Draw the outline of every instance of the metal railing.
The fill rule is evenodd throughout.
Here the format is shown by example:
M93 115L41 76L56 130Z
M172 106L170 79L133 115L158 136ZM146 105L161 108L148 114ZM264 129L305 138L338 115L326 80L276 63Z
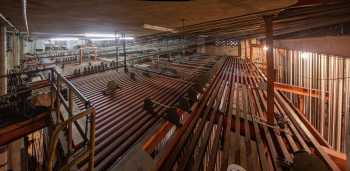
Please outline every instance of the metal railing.
M37 88L50 87L51 89L51 103L50 101L51 115L54 126L52 133L50 135L48 157L47 170L52 171L54 167L55 160L58 160L56 155L57 153L59 139L63 146L62 140L59 136L61 132L67 132L67 154L65 163L61 165L60 170L69 170L71 167L84 160L88 157L89 170L93 170L94 164L95 138L95 109L84 95L80 93L76 87L66 78L53 68L45 68L31 71L14 73L14 75L32 75L35 73L40 73L49 74L48 79L33 83L39 83ZM73 123L84 140L83 143L84 145L78 149L73 150L72 143L73 145L72 131ZM84 104L84 108L78 110L74 114L74 104L73 97L77 97L78 101ZM84 118L86 119L85 130L79 125L78 120ZM65 89L67 93L67 97L64 97L62 89ZM1 75L0 78L6 78L10 75ZM68 117L64 118L62 114L66 113Z
M89 170L93 170L94 166L95 132L95 110L85 96L78 91L74 85L70 82L63 76L54 69L50 69L51 73L49 80L51 87L51 107L52 111L55 111L56 117L56 124L51 136L50 140L49 151L48 170L52 171L54 167L54 163L55 157L57 153L57 147L60 133L64 131L68 131L67 141L67 145L68 153L67 160L60 170L68 170L75 165L80 162L88 158ZM72 145L73 140L72 136L73 132L72 133L73 123L76 127L83 138L85 142L86 148L80 148L79 154L73 152ZM73 114L73 96L77 96L79 100L85 104L85 107L83 111L79 111L77 114ZM78 122L79 119L83 119L85 116L86 120L85 131L81 128ZM67 99L63 96L62 91L64 85L68 95ZM63 111L68 113L68 118L64 119L61 115ZM89 132L89 136L87 135Z

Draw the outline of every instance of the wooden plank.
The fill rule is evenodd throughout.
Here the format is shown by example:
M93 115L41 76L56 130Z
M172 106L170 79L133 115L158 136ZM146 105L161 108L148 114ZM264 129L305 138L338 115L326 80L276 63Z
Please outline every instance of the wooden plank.
M345 153L341 153L329 148L322 146L321 146L323 149L330 157L339 167L342 170L346 170L347 168L346 164L347 158Z
M233 110L233 105L235 90L235 85L232 78L230 89L230 101L228 107L228 116L226 120L225 134L224 137L224 147L223 151L221 167L221 171L226 171L228 166L228 157L231 153L230 154L231 142L231 129Z
M243 115L245 131L245 141L246 151L247 159L246 157L247 163L247 169L249 170L253 170L253 165L249 162L253 161L253 154L251 146L251 140L250 127L247 119L249 114L248 100L247 91L247 86L244 86L243 91L243 99L242 97L243 105Z
M259 155L261 165L261 169L264 171L267 171L268 169L268 168L265 150L264 148L264 144L262 138L261 139L260 128L259 129L258 125L254 120L252 116L253 121L254 129L256 137L256 141ZM256 96L251 93L254 93L255 95L255 92L251 92L250 95L252 98L253 99L253 96L255 100L253 100L251 102L255 107L260 106L256 104L257 100ZM254 114L256 112L255 110Z

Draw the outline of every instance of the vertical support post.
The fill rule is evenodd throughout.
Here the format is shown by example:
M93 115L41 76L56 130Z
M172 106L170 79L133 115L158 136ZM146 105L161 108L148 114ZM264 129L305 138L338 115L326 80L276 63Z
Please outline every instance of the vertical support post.
M267 62L267 119L270 124L274 124L274 89L275 73L274 68L273 49L273 22L272 24L273 19L273 15L270 15L262 17L264 18L266 35L266 45L268 48L266 52Z
M8 163L7 165L8 159L8 150L7 146L3 145L5 146L1 146L0 149L0 165L3 167L0 167L4 170L8 170Z
M96 127L95 122L95 116L96 112L95 109L92 109L91 118L90 117L91 122L90 133L90 147L89 168L90 171L94 170L94 163L95 147L95 125Z
M305 97L303 96L299 96L298 99L299 104L298 105L300 111L305 115L305 111L304 106Z
M82 64L83 62L83 54L84 56L83 52L83 48L81 46L80 51L80 58L79 63Z
M8 157L7 155L8 161L8 165L10 169L8 170L21 171L22 169L22 164L21 166L22 160L22 158L21 151L23 147L23 138L20 138L8 144Z
M250 39L248 43L249 47L249 53L250 53L249 57L249 61L252 62L253 60L253 49L252 42Z
M2 25L0 25L0 76L8 74L7 73L7 66L6 49L6 26ZM4 95L7 94L7 78L5 77L1 78L0 79L0 95Z
M127 55L126 57L126 38L125 40L126 37L124 32L123 34L123 46L124 60L124 71L127 72L126 59Z
M56 86L57 88L55 96L56 94L56 99L55 103L56 101L56 107L55 105L56 109L56 120L57 124L60 123L60 101L59 94L61 90L60 85L60 80L59 76L57 76L56 81Z
M116 59L116 70L118 73L118 65L119 55L118 42L117 38L117 34L115 31L115 39L116 53L116 57L115 55Z
M15 60L15 66L19 66L20 64L21 53L21 49L23 48L21 45L21 41L20 34L18 33L16 33L16 45L15 43L16 47L16 49L15 53L16 51Z
M248 54L247 49L248 51L248 46L247 48L248 44L247 41L249 40L244 40L245 47L244 45L245 49L245 58L247 58Z
M69 118L73 117L73 92L71 88L68 88L69 92L68 93L69 111L68 110ZM72 138L72 122L69 122L68 127L68 153L71 154L72 150L72 141L73 143Z
M241 53L242 55L241 50L241 41L239 41L238 46L238 57L241 57Z
M182 19L182 34L183 32L182 37L182 59L185 55L185 35L184 31L185 23L185 19Z
M25 45L24 40L24 35L23 37L20 33L19 37L20 41L20 52L19 56L20 54L19 61L20 64L18 65L22 65L21 60L24 59L24 49Z
M55 97L56 97L55 93L55 89L53 85L54 83L54 72L52 68L50 71L51 72L50 77L50 81L52 85L51 86L51 107L50 105L52 111L53 109L54 111L55 101Z
M94 47L93 51L94 55L93 57L93 61L96 61L97 57L97 47Z

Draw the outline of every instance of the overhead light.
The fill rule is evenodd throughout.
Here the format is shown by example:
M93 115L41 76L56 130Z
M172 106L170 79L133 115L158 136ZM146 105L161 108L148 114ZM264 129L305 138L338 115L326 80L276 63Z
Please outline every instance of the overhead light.
M51 41L69 41L80 40L78 38L70 37L58 37L56 38L50 38Z
M105 34L91 33L85 33L84 35L85 37L98 38L111 38L120 37L120 35L118 34Z
M179 32L173 29L164 27L151 25L147 24L144 24L143 27L145 29L147 29L161 31L175 33Z
M263 50L266 51L269 49L266 45L264 47L263 45Z
M301 52L300 55L302 59L307 59L312 55L311 52Z
M121 37L118 39L123 40L134 40L134 37Z
M89 39L92 41L111 41L116 39L114 38L97 38L93 39Z
M94 38L89 40L93 41L111 41L116 39L117 38ZM134 40L134 37L118 37L117 39L120 40Z

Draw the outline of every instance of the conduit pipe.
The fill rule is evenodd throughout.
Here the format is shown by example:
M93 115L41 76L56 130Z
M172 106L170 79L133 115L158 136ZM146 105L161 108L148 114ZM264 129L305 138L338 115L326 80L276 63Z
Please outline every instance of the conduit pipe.
M30 34L28 25L27 14L27 0L22 0L22 4L23 14L24 21L27 33L28 37Z

